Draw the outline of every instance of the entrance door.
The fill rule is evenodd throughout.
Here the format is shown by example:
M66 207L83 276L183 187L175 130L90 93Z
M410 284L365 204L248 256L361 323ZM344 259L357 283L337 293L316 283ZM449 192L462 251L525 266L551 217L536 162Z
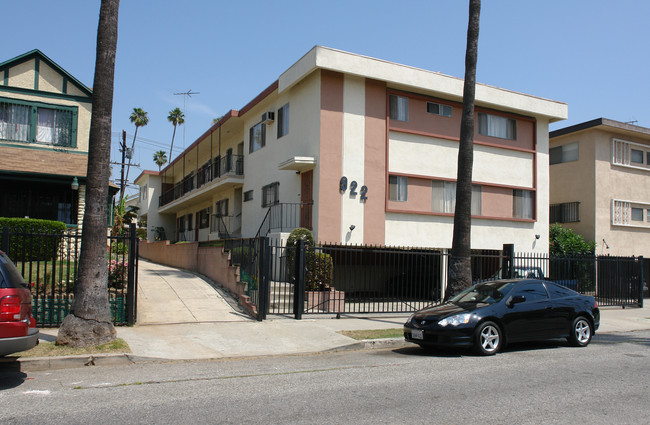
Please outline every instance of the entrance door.
M313 191L313 170L301 173L301 201L300 226L312 230Z

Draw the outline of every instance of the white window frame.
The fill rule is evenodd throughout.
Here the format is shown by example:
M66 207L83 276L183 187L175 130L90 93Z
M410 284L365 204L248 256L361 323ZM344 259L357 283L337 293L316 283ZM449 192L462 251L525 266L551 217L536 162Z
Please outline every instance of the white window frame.
M513 189L513 218L530 220L534 220L535 216L535 192L531 190L527 189ZM530 209L530 216L526 216L526 210Z
M612 199L611 204L611 224L614 226L632 227L641 228L650 228L650 203L618 199ZM632 209L643 209L642 220L633 220L632 215Z
M438 213L455 214L456 192L456 181L432 180L432 203L431 208L432 212ZM472 184L471 207L471 216L480 216L482 213L482 185ZM441 190L443 191L436 196L436 190Z
M643 170L650 170L650 146L621 139L616 138L612 138L611 151L611 164L618 166ZM632 161L632 150L637 150L643 152L643 163L636 163Z

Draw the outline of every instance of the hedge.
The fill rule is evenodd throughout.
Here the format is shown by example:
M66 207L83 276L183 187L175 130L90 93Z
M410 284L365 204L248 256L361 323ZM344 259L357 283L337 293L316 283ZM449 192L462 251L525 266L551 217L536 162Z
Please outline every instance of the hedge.
M0 217L0 246L2 246L3 228L9 228L10 238L9 245L13 261L19 261L50 260L57 253L62 240L62 236L66 229L66 224L58 221L22 218L10 218ZM39 237L30 235L43 235Z

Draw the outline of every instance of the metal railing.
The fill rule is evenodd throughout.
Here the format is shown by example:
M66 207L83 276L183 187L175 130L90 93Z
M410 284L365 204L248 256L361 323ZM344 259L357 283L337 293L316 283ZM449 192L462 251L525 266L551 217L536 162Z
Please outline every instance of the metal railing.
M256 237L265 236L272 232L287 232L299 227L305 227L311 230L311 223L313 207L313 203L279 203L270 206L257 232Z
M199 169L193 174L183 179L183 181L175 184L173 188L166 191L159 198L159 208L176 200L202 186L226 176L244 176L244 160L242 155L228 155Z
M60 234L43 234L23 232L12 232L7 228L3 228L2 235L1 248L15 264L30 288L33 298L32 313L38 327L58 327L72 307L75 286L78 282L78 263L81 247L81 234L75 230ZM124 236L107 236L108 262L108 295L114 325L131 325L135 323L137 308L137 286L138 244L134 224ZM38 248L46 246L45 250Z

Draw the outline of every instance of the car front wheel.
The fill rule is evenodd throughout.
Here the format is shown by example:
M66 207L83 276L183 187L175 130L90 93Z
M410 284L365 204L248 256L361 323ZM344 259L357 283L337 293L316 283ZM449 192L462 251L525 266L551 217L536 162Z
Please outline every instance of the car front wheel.
M581 347L587 346L591 340L593 333L592 329L591 324L585 317L579 315L573 322L570 335L568 339L569 343L574 346Z
M487 321L479 325L479 326L476 330L475 335L474 348L477 353L483 355L492 355L497 353L500 349L502 345L502 337L500 328L495 323Z

